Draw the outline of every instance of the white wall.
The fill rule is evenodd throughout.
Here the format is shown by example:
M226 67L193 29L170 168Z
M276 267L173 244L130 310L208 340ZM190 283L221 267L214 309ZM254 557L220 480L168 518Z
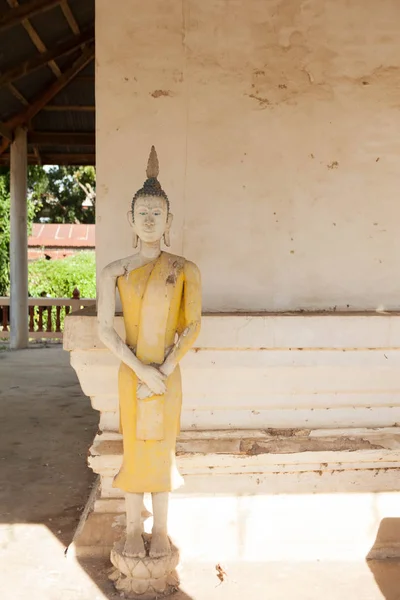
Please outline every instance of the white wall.
M96 1L98 222L96 238L99 268L131 251L129 227L126 218L131 196L143 183L150 144L156 144L160 160L160 179L170 198L175 218L172 250L194 260L202 270L205 310L229 310L352 309L399 308L398 275L400 252L399 220L400 148L400 49L398 31L400 4L392 0L283 1L273 0L182 0L119 0L118 7L107 0Z

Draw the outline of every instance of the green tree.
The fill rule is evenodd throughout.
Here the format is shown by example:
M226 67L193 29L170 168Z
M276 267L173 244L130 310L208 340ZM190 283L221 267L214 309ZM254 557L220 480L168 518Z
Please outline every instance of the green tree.
M7 294L9 286L9 251L10 229L10 199L4 174L0 176L0 296L3 296Z
M38 184L32 187L32 197L34 201L40 204L41 208L36 215L35 221L39 221L44 218L53 223L95 223L95 168L88 166L75 167L67 166L53 166L44 171L42 167L35 167L42 170Z
M10 176L9 169L5 167L0 167L0 296L4 296L9 294L9 281L10 241ZM29 186L36 185L39 187L41 184L41 178L40 174L36 175L33 171L29 170L28 175L28 233L30 233L33 220L37 211L40 207L40 204L29 197Z
M46 168L39 166L29 166L27 187L28 191L28 230L30 234L32 222L39 222L44 218L53 223L95 223L95 199L96 179L94 167L86 166L77 167L57 166ZM9 294L9 254L10 232L10 174L9 167L0 167L0 296ZM83 205L85 201L89 206Z

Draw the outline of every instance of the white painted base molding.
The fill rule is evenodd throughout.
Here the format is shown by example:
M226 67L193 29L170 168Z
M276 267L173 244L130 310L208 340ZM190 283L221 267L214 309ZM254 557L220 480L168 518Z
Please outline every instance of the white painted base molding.
M373 557L400 556L400 403L400 313L340 314L210 315L203 317L202 331L194 349L182 361L183 392L182 429L177 448L179 467L186 485L172 495L170 506L170 534L185 560L185 555L200 560L263 560L315 558L365 558L372 550ZM99 476L99 487L77 533L70 552L88 556L108 556L114 542L123 531L124 503L121 492L111 486L121 461L122 444L118 426L118 362L97 338L95 309L91 308L71 315L66 319L64 343L83 390L100 414L99 431L90 450L89 465ZM116 316L115 327L124 338L122 316Z

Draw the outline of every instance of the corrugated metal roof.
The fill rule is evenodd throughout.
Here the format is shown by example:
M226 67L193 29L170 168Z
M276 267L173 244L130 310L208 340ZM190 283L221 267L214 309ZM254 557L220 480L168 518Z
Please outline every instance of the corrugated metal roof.
M58 50L59 44L70 43L74 49L29 73L18 77L0 86L0 125L13 129L15 118L22 115L47 89L58 81L60 75L70 68L74 63L93 42L88 41L83 49L77 42L76 24L81 34L89 33L94 26L95 0L67 0L74 19L71 25L62 9L61 2L37 14L32 14L27 22L19 22L5 29L1 29L1 20L3 16L16 14L19 6L32 4L32 0L0 0L0 79L11 69L30 59L40 56L44 50ZM46 106L25 123L29 132L40 132L87 133L93 135L93 144L84 146L69 143L64 139L54 141L51 146L38 143L28 145L29 163L58 164L54 162L55 157L60 156L59 164L94 164L95 148L94 140L95 130L95 109L94 60L89 58L89 62L61 89L51 99ZM0 133L0 164L7 164L9 160L9 149L4 147L6 143ZM32 35L32 27L40 39Z
M95 248L95 224L64 224L34 223L32 229L32 233L28 240L28 247L73 248Z

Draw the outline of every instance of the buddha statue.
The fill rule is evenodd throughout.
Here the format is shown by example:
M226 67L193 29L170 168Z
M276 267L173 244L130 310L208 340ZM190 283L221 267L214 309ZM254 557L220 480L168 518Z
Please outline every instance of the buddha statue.
M152 493L153 525L148 556L154 559L170 554L170 542L167 531L167 519L169 492L179 486L182 480L177 470L175 459L176 438L179 432L182 397L179 362L194 343L200 331L201 311L201 285L199 271L195 264L180 257L161 250L161 240L169 247L172 218L169 201L158 180L159 168L156 150L152 147L147 168L147 179L142 188L133 197L129 219L133 232L133 245L139 249L135 254L113 262L104 268L99 281L98 310L98 331L100 339L121 362L118 379L120 420L120 429L123 439L123 459L121 467L112 484L125 492L127 525L123 554L127 557L144 558L146 554L141 517L144 493ZM120 296L127 340L122 340L114 328L116 287Z

